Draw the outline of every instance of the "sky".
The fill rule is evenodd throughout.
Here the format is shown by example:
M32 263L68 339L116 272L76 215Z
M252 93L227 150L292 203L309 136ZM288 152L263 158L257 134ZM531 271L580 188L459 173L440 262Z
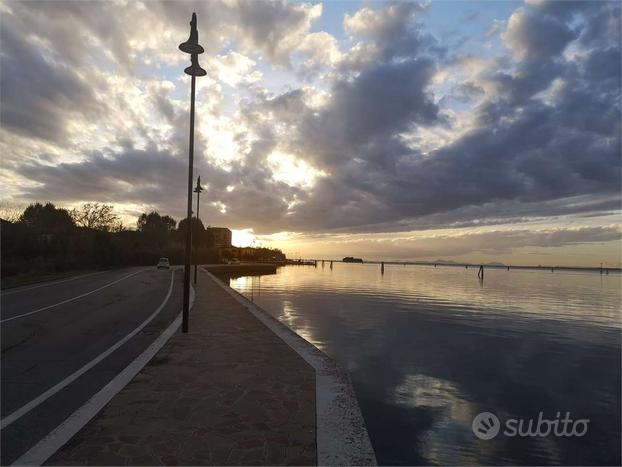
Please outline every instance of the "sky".
M201 218L205 225L231 227L235 244L278 247L292 257L409 260L497 261L511 264L620 267L621 255L621 3L602 1L449 1L415 2L121 1L1 1L0 6L0 150L2 154L0 197L4 206L23 206L41 200L69 208L88 201L112 204L131 228L140 214L154 210L181 220L186 210L190 78L182 72L190 60L177 46L188 38L191 13L197 12L199 41L206 50L198 59L208 75L197 79L194 173L202 179Z

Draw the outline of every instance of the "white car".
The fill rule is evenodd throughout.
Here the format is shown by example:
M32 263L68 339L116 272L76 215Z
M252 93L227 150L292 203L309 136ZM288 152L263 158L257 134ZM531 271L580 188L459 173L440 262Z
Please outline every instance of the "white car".
M160 258L157 265L157 269L170 269L170 263L168 258L162 257L164 258Z

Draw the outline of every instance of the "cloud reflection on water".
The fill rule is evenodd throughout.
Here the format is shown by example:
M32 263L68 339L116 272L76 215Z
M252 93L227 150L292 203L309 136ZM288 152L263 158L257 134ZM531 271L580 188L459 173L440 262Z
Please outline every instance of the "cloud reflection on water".
M382 277L376 265L335 265L334 270L290 267L262 280L260 296L254 291L254 301L342 363L350 370L380 464L468 464L472 463L581 464L618 464L620 460L620 277L522 271L488 271L483 289L478 286L474 271L454 268L388 267ZM504 417L534 418L541 411L554 418L556 411L570 411L576 418L591 418L590 430L584 438L509 439L479 440L472 435L470 424L474 415L486 409ZM231 284L243 293L251 292L239 278Z

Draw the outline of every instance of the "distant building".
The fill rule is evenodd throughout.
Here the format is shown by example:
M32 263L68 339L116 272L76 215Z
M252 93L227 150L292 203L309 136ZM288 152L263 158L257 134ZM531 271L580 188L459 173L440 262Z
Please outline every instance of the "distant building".
M342 259L342 262L359 263L363 263L363 260L360 258L348 257L346 257Z
M211 234L214 241L214 246L218 248L231 248L232 233L230 229L221 227L207 227L205 230Z

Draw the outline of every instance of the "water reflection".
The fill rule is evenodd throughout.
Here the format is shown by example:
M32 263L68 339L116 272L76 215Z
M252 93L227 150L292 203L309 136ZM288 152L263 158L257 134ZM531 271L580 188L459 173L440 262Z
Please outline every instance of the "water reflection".
M280 269L277 275L263 278L261 285L243 278L232 280L230 284L346 366L350 371L379 461L383 464L620 464L620 277L616 275L581 274L528 271L486 270L485 288L479 286L474 269L387 266L382 276L377 265L348 265L335 262L334 269L290 267ZM488 442L476 439L470 428L474 415L487 409L503 418L536 418L540 411L553 418L558 411L570 411L574 418L590 418L590 430L584 438L497 438Z

